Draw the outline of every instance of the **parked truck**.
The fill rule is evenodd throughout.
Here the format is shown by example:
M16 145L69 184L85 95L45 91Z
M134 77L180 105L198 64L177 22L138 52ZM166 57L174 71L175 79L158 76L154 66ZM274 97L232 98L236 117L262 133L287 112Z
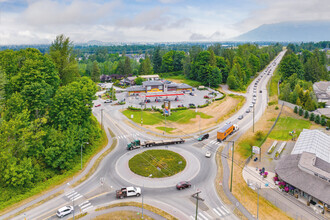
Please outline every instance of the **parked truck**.
M238 125L234 124L228 123L219 130L217 132L217 140L220 142L226 139L227 137L228 136L235 132L239 129Z
M161 146L166 145L177 144L181 144L185 142L185 140L181 139L162 140L153 140L145 141L135 140L128 144L127 146L127 150L131 150L136 149L143 147Z
M130 186L132 187L121 188L120 190L116 190L116 198L120 198L121 199L125 197L137 196L138 198L141 194L141 188L137 187L136 187Z

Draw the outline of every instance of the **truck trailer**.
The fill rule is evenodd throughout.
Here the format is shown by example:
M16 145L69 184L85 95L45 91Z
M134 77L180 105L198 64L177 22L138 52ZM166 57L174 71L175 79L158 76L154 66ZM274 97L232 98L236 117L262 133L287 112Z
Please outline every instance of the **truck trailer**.
M180 138L180 139L161 140L151 140L145 141L135 140L133 141L127 145L127 150L131 150L136 149L143 147L161 146L168 145L177 144L181 144L185 142L185 140L184 140Z
M239 129L238 126L239 125L228 123L219 130L217 132L217 140L220 142L226 139L227 137L228 136L235 132Z

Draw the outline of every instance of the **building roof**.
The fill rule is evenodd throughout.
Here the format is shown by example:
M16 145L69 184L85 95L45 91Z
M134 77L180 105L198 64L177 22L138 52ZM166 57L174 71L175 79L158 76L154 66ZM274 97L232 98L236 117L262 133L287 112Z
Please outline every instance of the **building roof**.
M156 75L140 75L141 78L159 78L159 75L155 74Z
M304 129L300 134L300 135L291 153L292 154L301 154L302 152L306 152L313 153L319 158L327 162L328 163L330 163L330 136L318 130L314 130Z
M132 86L126 89L128 92L139 91L145 91L145 88L142 86Z
M316 95L317 99L330 99L330 81L319 81L321 82L317 82L313 84L313 88Z
M317 109L313 112L315 113L326 116L326 117L330 117L330 108L321 108ZM327 100L326 106L330 106L330 99L328 102Z
M143 86L157 86L162 85L164 84L160 81L144 81L143 84Z
M189 89L193 87L186 84L181 83L183 84L178 84L178 87L176 88L181 89Z
M290 154L292 155L287 155L282 158L276 166L275 170L276 172L282 180L299 189L320 200L330 205L330 183L320 178L310 174L302 170L298 166L299 162L302 154ZM328 171L330 168L330 164L324 161L321 163L326 163ZM322 159L316 158L320 161Z
M138 77L134 76L131 76L133 77L127 77L128 80L132 81L136 79Z

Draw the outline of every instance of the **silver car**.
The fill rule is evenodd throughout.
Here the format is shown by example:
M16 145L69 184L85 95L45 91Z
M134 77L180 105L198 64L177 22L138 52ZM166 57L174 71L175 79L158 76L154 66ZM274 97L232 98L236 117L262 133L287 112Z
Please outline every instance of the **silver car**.
M73 209L74 209L73 206L65 206L59 209L58 210L56 213L57 216L61 218L71 213L72 213Z

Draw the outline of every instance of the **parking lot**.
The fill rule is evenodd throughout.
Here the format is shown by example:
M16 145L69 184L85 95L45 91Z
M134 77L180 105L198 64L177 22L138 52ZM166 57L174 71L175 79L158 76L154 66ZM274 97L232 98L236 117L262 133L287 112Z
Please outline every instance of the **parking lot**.
M164 103L164 101L171 101L171 108L182 107L189 107L190 104L194 104L195 106L202 105L206 104L209 99L222 97L222 94L214 90L209 89L207 90L203 90L193 89L193 92L184 92L186 93L181 92L169 93L167 94L182 94L184 95L172 96L150 97L144 97L147 95L163 95L166 93L157 93L139 94L128 96L128 92L116 93L117 101L125 101L127 106L132 106L137 108L141 108L141 104L147 108L153 108L151 107L160 108ZM216 93L215 97L209 93Z

